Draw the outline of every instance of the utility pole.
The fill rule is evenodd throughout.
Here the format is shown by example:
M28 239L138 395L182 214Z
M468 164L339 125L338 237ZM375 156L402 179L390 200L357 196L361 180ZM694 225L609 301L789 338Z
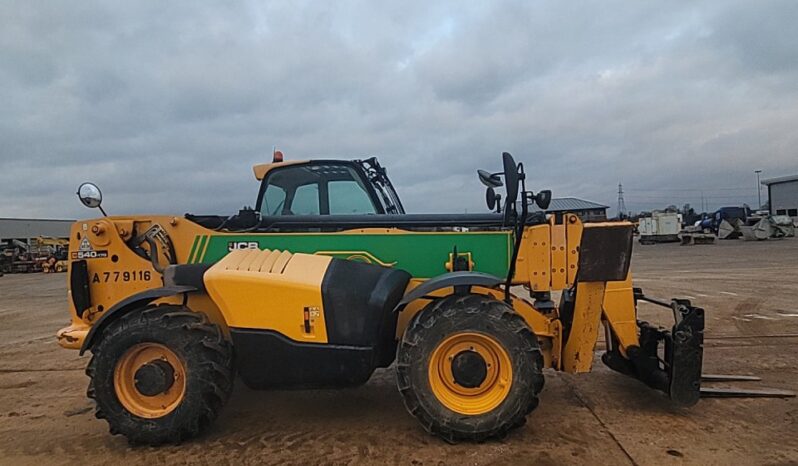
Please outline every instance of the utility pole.
M755 210L760 210L762 205L761 198L761 192L760 175L762 171L763 170L755 170L757 181L757 188L758 200L757 209Z
M626 209L623 194L623 190L622 185L623 184L619 183L618 188L618 219L623 220L626 216Z

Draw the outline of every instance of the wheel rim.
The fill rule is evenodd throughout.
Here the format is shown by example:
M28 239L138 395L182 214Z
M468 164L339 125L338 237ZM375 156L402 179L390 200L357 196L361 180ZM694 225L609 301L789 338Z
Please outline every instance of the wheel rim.
M117 397L124 408L134 415L144 418L160 418L172 412L180 403L185 395L186 373L184 365L178 356L165 345L147 342L134 345L126 351L117 363L114 374L114 386Z
M486 334L476 333L459 333L448 337L438 344L430 357L429 368L429 381L433 393L442 404L452 411L466 415L477 415L490 412L503 402L510 390L512 383L512 363L508 354L499 342ZM464 371L460 363L464 358L467 354L469 370ZM477 357L482 359L483 363L473 364Z

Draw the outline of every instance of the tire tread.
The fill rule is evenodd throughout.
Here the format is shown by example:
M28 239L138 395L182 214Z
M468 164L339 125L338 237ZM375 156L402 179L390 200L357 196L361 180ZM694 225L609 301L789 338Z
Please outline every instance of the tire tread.
M542 390L544 379L542 374L543 358L537 339L522 317L507 304L488 296L475 294L444 297L430 303L412 319L399 344L396 367L397 385L407 410L417 418L426 431L450 443L465 441L481 442L493 438L503 438L512 430L525 424L527 415L538 406L538 394ZM519 337L522 342L519 349L523 352L523 356L532 362L532 385L529 389L527 399L509 400L513 404L510 415L503 419L497 417L489 418L469 428L459 428L447 419L440 419L426 408L419 398L418 390L423 390L423 387L414 387L410 377L414 361L426 361L424 350L431 352L432 348L425 348L425 340L430 330L442 320L462 319L476 314L483 315L494 328L506 328Z
M107 420L112 435L120 434L125 436L132 445L142 444L155 446L166 443L178 443L197 436L211 424L229 398L233 387L234 377L232 345L226 340L219 326L210 322L205 315L179 306L165 304L151 307L122 316L105 330L100 341L92 348L92 357L86 369L90 380L86 395L95 402L95 417ZM116 399L115 393L98 396L101 390L114 390L113 383L104 383L98 380L98 365L108 366L108 361L102 361L109 349L119 338L132 332L140 332L145 336L148 329L153 327L173 332L184 354L194 360L189 362L200 372L193 380L205 385L195 392L198 398L191 400L194 409L181 418L181 422L164 422L163 426L158 426L159 419L141 419L122 409L110 409L101 402L111 396Z

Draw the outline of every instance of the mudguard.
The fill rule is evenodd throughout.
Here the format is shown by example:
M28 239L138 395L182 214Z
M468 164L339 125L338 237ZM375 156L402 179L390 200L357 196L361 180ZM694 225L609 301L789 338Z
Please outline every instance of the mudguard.
M395 308L395 311L402 311L406 305L415 300L423 297L439 289L450 287L464 287L466 293L473 286L479 286L489 288L494 288L500 284L504 283L504 279L486 273L469 271L458 271L444 274L431 279L416 287L404 296Z
M111 307L97 322L93 324L84 341L79 354L83 355L86 351L92 347L97 336L102 333L102 330L115 320L128 312L142 307L157 299L161 298L194 291L198 291L196 287L190 286L173 285L149 289L132 295L120 301Z

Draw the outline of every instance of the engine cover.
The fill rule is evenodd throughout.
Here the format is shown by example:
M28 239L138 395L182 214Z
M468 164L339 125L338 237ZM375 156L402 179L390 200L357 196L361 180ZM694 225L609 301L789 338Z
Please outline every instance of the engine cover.
M204 283L209 295L219 307L228 325L236 351L236 363L245 382L253 388L296 386L306 387L351 385L365 382L376 367L386 367L393 361L396 344L395 337L397 313L392 310L403 296L410 278L408 272L365 263L332 258L328 256L250 249L233 251L204 273Z

